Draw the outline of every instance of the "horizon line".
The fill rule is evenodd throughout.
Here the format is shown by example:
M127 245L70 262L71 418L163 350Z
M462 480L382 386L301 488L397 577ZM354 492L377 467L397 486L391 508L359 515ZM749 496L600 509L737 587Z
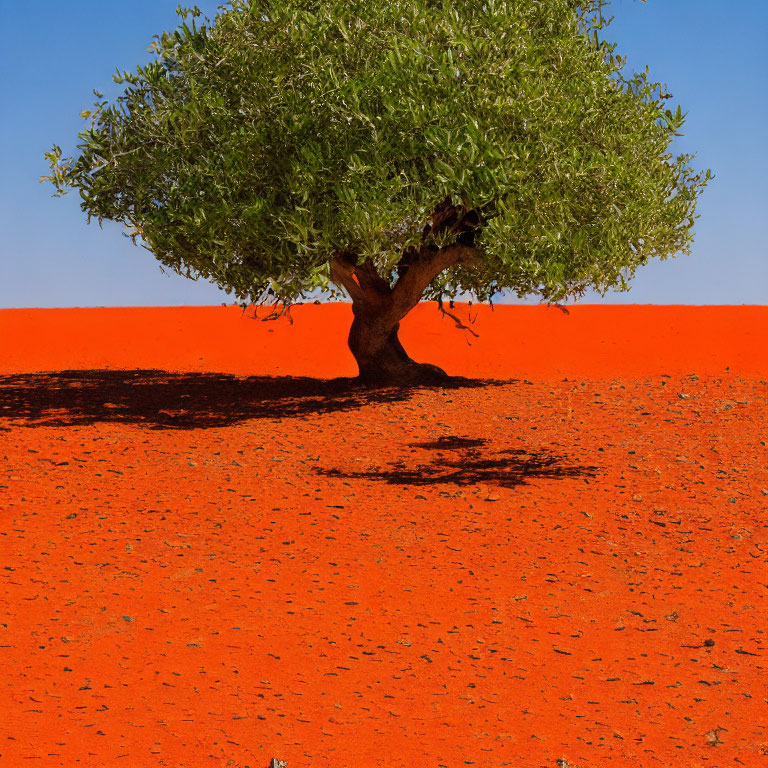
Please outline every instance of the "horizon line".
M474 302L453 300L454 305L488 306L494 309L498 307L539 307L556 309L565 308L595 307L606 308L622 307L626 308L647 307L717 308L740 307L768 308L768 304L744 303L717 303L709 304L687 303L593 303L589 302L568 304L562 303L548 304L544 302ZM223 302L215 304L125 304L106 305L94 304L56 306L8 306L0 307L0 311L39 310L102 309L157 309L218 308L237 307L241 309L260 308L269 309L276 306L282 306L279 302L275 304L248 304L244 306L236 302L228 303ZM291 306L317 306L331 304L342 304L351 305L352 301L319 301L312 300L292 302ZM437 303L437 300L424 300L418 304ZM450 304L447 299L443 304Z

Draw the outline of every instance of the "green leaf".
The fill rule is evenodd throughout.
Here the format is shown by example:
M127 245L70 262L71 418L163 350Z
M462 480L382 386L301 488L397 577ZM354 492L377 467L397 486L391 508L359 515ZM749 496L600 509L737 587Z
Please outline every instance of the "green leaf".
M309 3L304 0L236 0L220 8L212 25L196 28L199 9L178 8L180 27L154 37L152 62L112 77L124 90L111 102L95 91L98 102L81 116L92 121L77 137L74 157L63 159L59 147L45 155L57 195L76 188L88 217L128 222L164 266L187 276L204 276L250 300L268 284L283 301L328 282L330 256L342 250L373 259L385 279L394 281L404 248L422 246L422 234L442 200L455 206L455 221L436 237L444 246L457 239L462 205L481 223L471 232L484 263L438 276L428 290L486 292L503 289L549 297L576 295L589 285L599 291L623 287L639 265L689 248L697 200L712 175L692 170L692 156L673 156L669 146L686 117L681 107L666 109L667 88L650 80L649 72L623 76L626 60L603 35L608 23L597 0L516 2L350 0Z

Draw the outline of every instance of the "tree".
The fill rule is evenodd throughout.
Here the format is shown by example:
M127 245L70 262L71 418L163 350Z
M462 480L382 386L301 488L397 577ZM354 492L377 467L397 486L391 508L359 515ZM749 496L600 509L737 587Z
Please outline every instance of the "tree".
M483 302L504 289L552 302L582 295L587 288L625 290L638 265L690 249L697 197L711 176L691 169L692 155L672 156L670 145L683 123L684 113L667 107L668 93L645 72L625 76L625 62L599 34L609 23L600 0L232 0L206 25L198 25L199 9L179 10L180 28L154 37L152 62L112 77L125 91L111 104L100 93L79 140L77 157L64 158L58 145L47 155L58 195L77 187L89 218L120 220L162 264L190 278L208 278L246 304L271 300L285 308L315 287L350 296L354 317L348 341L363 381L379 385L438 381L446 375L439 368L411 361L398 339L399 322L421 299L453 299L462 291Z

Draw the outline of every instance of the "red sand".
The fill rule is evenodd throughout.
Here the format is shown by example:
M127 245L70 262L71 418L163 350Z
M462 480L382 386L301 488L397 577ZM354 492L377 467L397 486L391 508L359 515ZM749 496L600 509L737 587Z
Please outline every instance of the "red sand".
M422 303L402 322L401 339L413 358L441 365L456 375L489 377L552 376L641 376L690 372L722 374L728 365L732 373L768 374L768 307L579 306L563 311L542 306L457 306L453 313L472 330L463 332L450 317L441 315L435 303ZM276 321L254 322L252 309L244 313L237 307L194 307L0 310L1 373L93 368L128 369L136 367L177 371L216 371L242 375L353 376L357 370L345 342L352 316L349 304L299 305L291 309L292 325L284 316Z
M0 310L0 454L5 459L0 480L2 581L0 765L260 768L279 756L292 768L498 766L554 768L559 757L581 767L765 766L768 762L768 603L767 308L576 307L570 313L526 307L479 308L472 336L425 304L403 325L402 340L413 356L468 377L504 379L451 389L369 392L293 375L329 377L355 373L343 341L350 318L347 305L295 307L294 324L253 322L233 308Z

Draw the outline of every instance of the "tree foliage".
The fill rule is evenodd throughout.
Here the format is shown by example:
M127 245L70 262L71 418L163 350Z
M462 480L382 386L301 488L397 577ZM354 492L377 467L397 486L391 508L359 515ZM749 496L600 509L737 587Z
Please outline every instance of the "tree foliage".
M152 62L113 78L126 88L112 104L100 96L79 139L77 156L64 158L58 145L47 155L58 194L76 187L89 218L118 220L166 266L188 277L210 279L245 303L271 296L289 304L313 288L331 289L331 259L344 252L394 285L403 254L417 247L445 248L455 242L470 242L483 258L452 265L429 282L424 297L451 296L467 290L481 301L504 289L554 302L587 290L626 289L637 266L690 249L697 197L711 176L691 169L692 155L673 155L670 144L683 125L684 113L668 105L669 94L645 72L626 75L625 61L601 35L608 23L601 0L233 0L205 25L199 11L179 8L181 27L156 37ZM427 227L445 201L473 214L470 241L466 227Z

